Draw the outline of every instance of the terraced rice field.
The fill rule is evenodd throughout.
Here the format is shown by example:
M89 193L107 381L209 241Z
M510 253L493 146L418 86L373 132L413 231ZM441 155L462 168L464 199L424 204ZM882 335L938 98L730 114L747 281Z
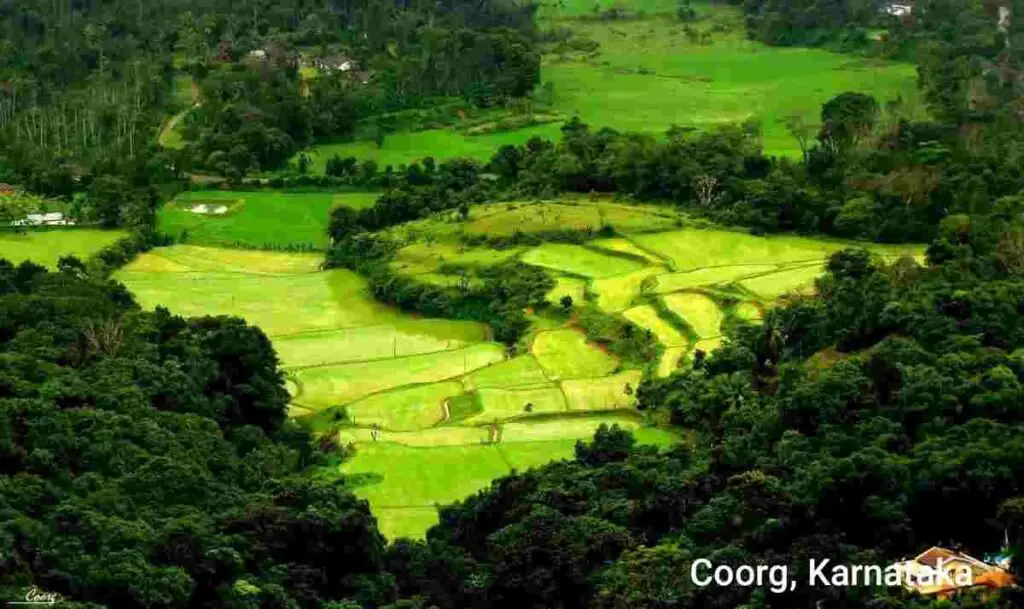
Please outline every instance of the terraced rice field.
M421 536L437 519L436 506L462 498L510 471L571 456L576 439L589 437L600 423L619 423L638 432L640 440L666 444L675 438L669 433L643 428L632 391L642 379L639 369L615 373L619 361L587 342L582 333L568 328L538 333L531 352L508 359L504 346L488 341L489 329L476 323L414 317L373 301L364 279L346 270L319 271L321 255L279 253L177 245L148 252L118 272L117 278L130 288L144 307L164 306L182 315L238 315L263 328L271 339L288 377L294 416L356 448L355 456L341 467L348 474L367 474L357 492L368 499L387 536ZM461 251L438 248L409 248L405 260L432 267L463 254L476 263L494 263L504 258L493 250Z

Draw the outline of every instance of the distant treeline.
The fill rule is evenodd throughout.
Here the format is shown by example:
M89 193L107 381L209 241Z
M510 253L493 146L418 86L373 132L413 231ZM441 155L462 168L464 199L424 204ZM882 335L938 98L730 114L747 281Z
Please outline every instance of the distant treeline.
M608 192L635 199L677 205L725 224L750 227L755 232L800 231L891 242L927 242L936 235L940 221L949 215L985 213L1015 204L1017 194L1024 189L1024 172L1017 161L1015 135L987 131L984 146L965 140L955 126L939 122L914 122L884 114L877 101L863 94L845 93L824 104L818 124L790 118L789 127L804 151L802 160L768 157L761 152L756 127L729 127L706 133L673 129L665 140L607 129L593 131L575 118L564 126L558 143L535 137L522 146L502 146L486 165L470 160L452 160L435 166L433 160L385 170L382 178L375 165L359 164L353 159L332 158L327 164L333 178L390 188L374 206L360 211L337 210L331 224L331 236L336 240L353 231L377 230L444 210L466 208L472 203L511 198L554 197L563 192Z

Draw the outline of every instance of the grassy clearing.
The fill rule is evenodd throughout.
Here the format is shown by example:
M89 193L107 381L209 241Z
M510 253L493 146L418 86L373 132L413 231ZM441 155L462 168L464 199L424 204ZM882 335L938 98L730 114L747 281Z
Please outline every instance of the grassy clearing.
M509 473L509 467L498 452L496 446L476 444L419 448L388 442L373 442L368 439L359 442L355 456L340 467L348 475L369 474L379 477L380 481L356 488L356 493L369 500L374 513L385 508L428 507L460 500L488 485L492 479Z
M630 307L636 298L642 293L648 279L662 271L662 267L649 267L624 275L594 280L591 287L592 291L596 294L599 307L609 312L618 312Z
M541 366L549 377L556 379L588 377L600 377L611 373L618 365L617 359L595 346L588 343L584 334L575 330L565 329L541 332L535 337L532 347L532 352Z
M325 192L293 193L269 191L193 191L181 194L162 208L158 215L158 229L177 237L187 233L188 242L203 245L262 247L268 248L304 245L320 248L327 247L327 226L330 210L338 206L348 206L359 209L372 205L380 193L364 192L341 193ZM224 208L224 213L194 213L194 209L204 204L208 211Z
M725 317L722 311L714 300L703 294L697 293L678 293L666 295L663 299L666 306L672 311L684 319L693 329L700 338L712 338L721 334L721 324Z
M631 370L600 378L566 380L561 383L570 411L593 411L631 408L636 405L635 391L642 377L641 371L636 370ZM634 394L630 395L626 388L627 384Z
M822 265L810 265L803 267L789 270L765 276L758 277L739 282L743 287L766 300L771 300L790 292L808 292L814 290L814 280L825 271Z
M581 246L557 243L545 243L526 252L521 258L524 262L538 266L585 277L607 277L629 273L642 269L642 263L625 258L605 255Z
M655 308L649 305L640 305L624 312L623 316L641 328L651 331L662 345L669 347L685 347L689 342L683 334L667 321L661 318Z
M653 292L659 294L669 293L704 286L731 282L744 277L768 273L778 269L777 265L763 264L757 265L742 265L718 267L709 267L686 272L659 275Z
M483 343L461 349L401 358L299 369L293 374L303 389L295 401L301 405L313 408L321 408L348 403L378 392L415 383L430 383L459 377L472 371L503 360L505 351L500 345Z
M479 390L479 398L483 407L483 412L468 419L466 423L485 423L499 421L536 414L545 414L565 412L567 408L564 395L556 386L521 389L512 389L486 388ZM526 410L527 403L533 406L530 410Z
M878 255L891 256L920 253L921 246L905 245L897 246L848 242L844 241L816 239L791 235L776 235L760 237L738 232L719 230L686 229L653 234L634 235L633 239L643 247L656 251L673 262L677 272L694 271L711 267L729 267L753 265L778 265L786 263L811 263L824 259L827 255L850 246L865 247Z
M125 232L112 230L70 229L60 230L33 230L20 234L10 231L0 232L0 257L16 264L26 260L30 260L54 270L60 257L72 255L84 260L124 236Z
M369 396L347 406L350 423L362 426L378 425L385 430L396 431L410 431L422 429L443 422L443 404L446 399L461 394L463 390L461 383L453 381L411 386Z
M640 427L635 417L613 416L512 423L504 425L501 444L472 443L478 436L466 436L470 443L463 445L434 445L428 449L385 441L400 434L383 434L381 441L374 442L368 437L358 440L355 456L340 467L348 475L366 475L370 481L356 488L355 493L368 500L384 534L389 537L422 537L426 529L437 523L436 506L457 501L488 486L492 480L516 470L523 470L573 456L576 437L589 437L600 423L619 424L630 429L641 443L666 447L679 441L678 436L664 430ZM484 428L462 428L481 432ZM447 428L439 428L430 432L435 434Z

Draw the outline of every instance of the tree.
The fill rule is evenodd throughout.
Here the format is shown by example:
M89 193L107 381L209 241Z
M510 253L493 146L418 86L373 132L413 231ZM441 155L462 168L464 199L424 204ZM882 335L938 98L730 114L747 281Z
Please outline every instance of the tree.
M823 105L821 112L821 126L818 137L820 142L834 154L842 154L857 147L861 138L872 131L879 113L879 105L872 96L854 92L845 92L831 99Z
M571 295L564 295L560 298L559 303L565 313L569 313L573 306L573 299Z

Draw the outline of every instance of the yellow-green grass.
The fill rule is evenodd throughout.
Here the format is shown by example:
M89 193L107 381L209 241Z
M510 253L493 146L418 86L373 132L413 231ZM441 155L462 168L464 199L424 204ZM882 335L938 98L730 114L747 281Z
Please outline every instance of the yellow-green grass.
M594 240L589 244L595 247L632 256L641 258L652 264L660 264L664 262L662 259L642 249L628 239L619 237L614 238L610 238Z
M746 280L739 282L743 287L762 298L767 300L771 300L790 292L803 292L814 291L814 280L824 272L824 268L820 265L810 265Z
M762 311L755 303L749 302L742 302L735 305L734 313L738 318L746 321L755 322L762 320Z
M618 424L631 430L641 443L666 447L678 441L678 437L664 430L639 426L635 417L607 416L573 420L542 422L537 426L528 420L504 425L501 444L483 444L479 439L489 437L487 428L462 428L470 432L463 436L451 435L431 438L432 446L428 448L402 444L387 440L416 435L383 432L379 441L374 442L367 432L357 439L352 436L344 437L356 441L356 453L340 467L346 475L368 475L372 480L355 488L356 494L368 500L384 534L389 537L421 537L436 521L436 507L460 500L490 485L493 479L509 474L514 470L523 470L573 456L576 438L588 439L600 423ZM421 432L413 441L419 444L425 441ZM440 427L426 433L435 435L447 428ZM503 440L507 432L511 441ZM450 444L462 440L465 444Z
M0 231L0 258L8 260L15 264L29 260L52 269L56 267L57 261L64 256L75 256L84 260L124 236L124 232L114 230L63 229L59 230L30 230L20 234L12 231Z
M383 532L388 539L407 538L421 538L428 529L438 523L438 511L436 506L413 506L408 507L374 508L373 515L377 521L379 530Z
M540 414L556 413L565 412L567 408L565 398L561 391L555 386L518 389L484 388L479 390L479 398L483 408L483 412L469 418L465 422L470 424L509 420L514 418ZM526 409L526 404L531 404L532 408L528 413Z
M472 208L469 221L465 228L466 232L472 234L511 235L517 232L526 233L565 230L597 230L607 223L622 231L669 229L675 225L677 216L673 211L662 206L625 204L604 200L592 200L580 198L551 202L519 202L504 204L489 204Z
M586 336L581 332L570 329L542 331L533 339L532 352L547 375L554 379L601 377L610 373L618 366L618 359L586 341Z
M272 275L291 275L317 272L323 260L322 254L312 253L281 253L186 245L174 245L153 250L137 258L121 270L128 273L143 272Z
M428 383L457 378L477 369L504 360L504 349L500 345L483 343L460 349L398 358L355 363L304 368L294 371L294 377L303 390L294 400L300 405L317 409L347 403L378 392L415 383Z
M636 325L646 330L650 330L661 344L667 347L682 347L688 344L686 336L661 317L653 306L647 305L640 305L624 312L623 316Z
M699 350L705 352L708 356L721 345L723 341L722 336L712 338L704 339L697 341L691 354Z
M547 295L546 300L550 303L558 305L563 297L568 296L572 298L574 304L580 304L584 302L587 285L587 281L580 278L568 276L556 275L554 278L555 286Z
M653 293L662 294L704 286L727 283L749 276L769 273L778 270L777 265L765 264L757 264L753 265L715 266L689 271L659 275Z
M667 308L684 319L693 329L700 338L711 338L721 335L721 323L724 319L724 314L715 301L702 293L685 292L665 295L663 300Z
M386 325L359 327L318 332L307 332L275 337L274 346L283 365L290 368L342 363L407 356L461 348L487 339L487 328L483 324L452 320L430 319L400 319Z
M642 268L642 263L627 258L605 255L578 245L555 243L545 243L526 252L521 258L523 262L538 266L585 277L607 277L629 273Z
M822 260L829 254L851 246L864 247L877 254L885 256L897 256L904 253L912 255L921 251L921 245L883 245L819 239L789 235L755 236L744 233L721 230L685 229L676 231L634 235L633 239L643 247L656 251L672 261L678 272L715 267L746 265L811 263Z
M532 355L527 354L518 356L509 360L475 371L463 379L464 383L469 390L485 388L509 388L544 385L550 383L544 371Z
M372 395L348 405L347 410L350 422L363 427L377 425L385 430L396 431L410 431L423 429L444 422L444 402L450 397L461 394L463 390L462 384L456 381L443 382L410 386Z
M365 427L345 427L338 432L338 439L343 444L387 443L420 448L447 446L478 445L490 443L495 435L490 426L482 425L478 426L442 426L410 431L396 431L380 430L376 440L373 439L374 429Z
M917 100L915 67L911 64L869 60L817 49L793 47L770 47L747 39L738 9L716 4L699 9L713 18L694 24L699 30L709 31L714 22L733 24L729 32L711 32L711 45L702 45L689 40L682 24L675 19L656 17L638 20L576 21L569 24L579 38L587 38L601 44L598 57L546 55L542 70L542 81L552 83L554 92L553 109L567 115L576 114L593 129L607 126L615 129L660 134L673 125L703 129L753 118L761 120L765 150L774 154L799 155L799 147L782 122L787 115L798 115L812 123L818 119L822 103L846 90L871 94L881 101L902 98L906 111L922 116ZM642 4L634 0L629 6Z
M636 405L635 393L643 374L637 370L629 370L614 375L598 378L565 380L561 383L570 411L593 411L631 408ZM634 394L628 394L626 390L627 383Z
M656 375L663 378L668 376L678 369L680 363L688 351L688 347L667 347L664 351L659 363Z
M158 228L176 237L187 235L188 242L203 245L262 247L270 248L302 245L325 249L328 243L327 228L330 212L334 207L345 206L361 209L373 205L380 193L364 192L335 193L328 192L226 191L194 191L183 193L162 207L158 215ZM201 214L190 211L198 205L229 208L224 214Z
M523 442L532 442L570 438L590 438L600 425L617 425L626 430L637 430L643 425L643 418L635 413L602 413L586 416L528 419L506 423L501 428L501 446Z
M637 296L643 292L649 278L663 271L663 267L647 267L634 272L619 276L596 279L592 281L591 289L597 296L597 303L600 308L609 312L618 312L628 308L632 305Z
M391 264L393 268L406 274L415 275L434 272L444 263L457 263L461 265L478 265L485 266L499 263L515 256L525 248L510 248L501 250L481 247L473 248L467 248L449 243L428 243L420 241L410 244L400 249Z
M115 276L126 284L145 308L164 306L183 316L230 315L242 317L271 336L293 334L306 331L329 330L381 324L409 319L398 312L372 300L363 277L345 270L277 276L206 273L147 273L133 272L130 267Z

